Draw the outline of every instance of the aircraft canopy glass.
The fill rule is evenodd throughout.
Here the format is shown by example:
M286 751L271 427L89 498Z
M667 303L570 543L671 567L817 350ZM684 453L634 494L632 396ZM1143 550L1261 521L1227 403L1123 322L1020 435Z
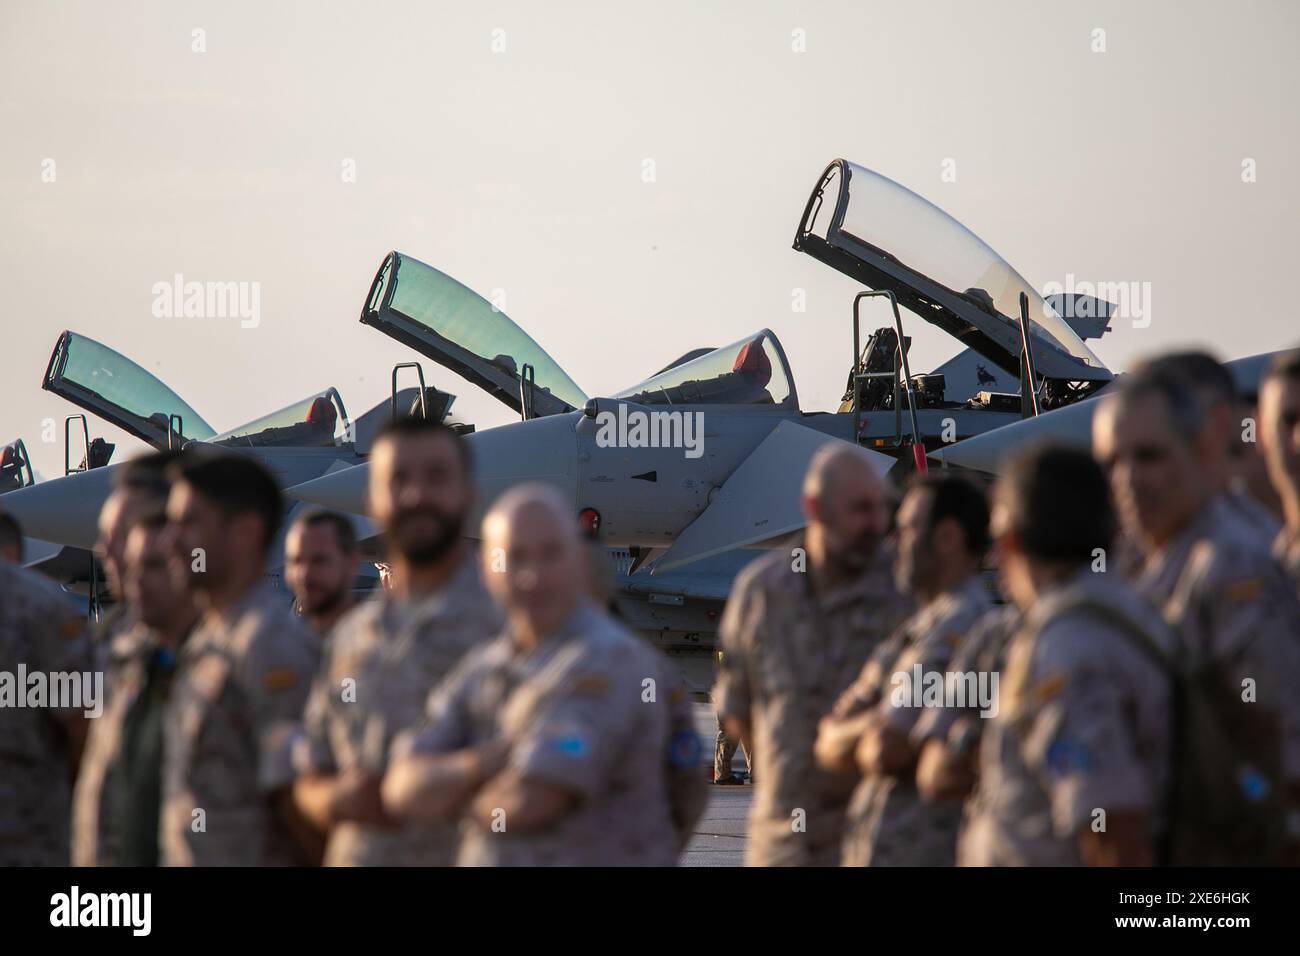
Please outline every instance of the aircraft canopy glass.
M841 245L837 232L872 247L989 312L995 311L1018 328L1020 314L1019 293L1028 295L1029 314L1036 337L1092 368L1104 371L1105 367L1061 317L1049 307L1040 294L997 253L962 224L931 203L897 183L857 164L845 163L849 171L848 192L839 229L831 228L827 241Z
M750 404L783 406L797 408L795 389L780 345L770 330L763 330L741 340L664 371L641 383L618 393L613 397L641 404Z
M381 277L368 308L379 308L389 282L394 285L389 309L421 325L509 375L519 376L525 363L532 366L536 388L544 389L574 408L583 408L588 397L547 353L503 312L461 283L437 269L403 254L398 258L396 272Z
M47 383L55 392L60 381L68 382L94 394L108 404L140 418L153 420L166 435L170 414L181 415L181 429L187 439L209 439L215 434L214 429L189 405L154 375L107 346L79 334L67 332L61 338L51 365ZM57 354L58 348L64 352L63 357Z
M322 447L335 445L344 434L346 426L346 415L337 391L332 388L307 397L302 400L210 439L211 443L237 446Z

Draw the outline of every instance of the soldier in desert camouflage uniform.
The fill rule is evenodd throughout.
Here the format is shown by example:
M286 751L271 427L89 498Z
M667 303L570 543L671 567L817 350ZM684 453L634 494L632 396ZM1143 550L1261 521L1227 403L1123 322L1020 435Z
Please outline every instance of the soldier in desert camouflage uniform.
M204 618L180 651L166 715L161 834L161 854L165 865L279 865L309 862L320 853L308 827L296 814L290 797L292 744L319 655L319 641L292 612L287 594L274 592L263 580L266 555L282 517L281 497L273 478L250 458L229 453L199 455L171 467L173 483L167 508L177 567L195 593Z
M508 622L504 635L470 653L431 697L428 724L405 742L384 783L384 803L399 817L418 819L463 819L459 865L672 865L689 837L705 801L700 748L681 678L664 657L587 600L583 556L567 506L549 488L523 487L504 495L484 522L485 569L491 589L507 610ZM505 570L491 571L494 550L505 558Z
M978 787L960 838L958 856L961 865L1152 865L1163 824L1163 799L1170 771L1172 719L1168 673L1161 659L1173 652L1173 638L1157 614L1117 577L1091 570L1096 550L1110 547L1114 524L1104 476L1084 451L1046 447L1009 462L998 485L993 516L1003 587L1024 614L1023 625L1011 641L997 712L982 733Z
M369 499L373 519L385 530L393 563L394 590L371 599L349 613L334 629L325 663L307 704L304 739L297 747L294 797L304 815L329 834L326 865L451 865L458 840L454 825L398 826L383 813L377 794L393 736L422 722L428 696L467 651L498 634L503 622L499 612L481 583L477 563L461 533L473 502L473 481L465 445L456 433L442 424L407 418L385 429L374 443L371 460Z
M63 866L69 864L70 777L77 764L86 733L86 711L93 711L94 702L83 700L78 707L52 707L53 700L38 701L27 697L33 675L40 675L52 689L51 677L56 674L88 674L95 670L94 657L85 617L51 581L5 561L0 561L0 866ZM20 683L20 673L29 678Z
M1254 711L1271 714L1280 727L1282 768L1296 805L1300 807L1300 696L1293 692L1300 683L1300 607L1294 586L1270 552L1270 542L1213 491L1201 467L1211 435L1205 425L1205 407L1193 385L1178 370L1158 361L1129 374L1115 394L1103 399L1093 422L1095 454L1107 469L1120 520L1141 554L1130 580L1139 593L1162 612L1178 636L1181 659L1189 673L1211 668L1221 676L1225 692L1241 697L1242 687L1253 687L1253 700L1241 702Z
M841 442L821 449L810 465L803 493L808 526L803 546L793 555L779 550L753 562L738 576L719 629L723 656L713 700L730 732L753 743L756 781L747 837L746 860L750 865L838 865L846 805L855 776L830 774L816 768L814 750L818 723L861 670L873 651L907 614L908 606L893 582L890 555L882 543L890 521L885 484L858 448Z
M157 510L140 516L128 531L124 553L123 596L133 609L136 626L115 638L108 650L110 661L107 705L102 715L92 722L74 795L73 816L73 864L79 866L157 866L164 733L162 725L179 648L197 623L198 611L192 596L171 573L164 515Z
M944 678L950 658L970 628L992 605L978 574L988 541L988 512L982 492L963 479L944 477L924 477L908 493L899 509L896 581L918 603L918 610L878 647L857 680L844 692L820 728L817 746L818 763L829 772L859 772L863 775L849 806L842 863L849 866L953 865L960 807L924 803L917 792L913 776L922 739L914 734L924 701L914 698L913 676Z

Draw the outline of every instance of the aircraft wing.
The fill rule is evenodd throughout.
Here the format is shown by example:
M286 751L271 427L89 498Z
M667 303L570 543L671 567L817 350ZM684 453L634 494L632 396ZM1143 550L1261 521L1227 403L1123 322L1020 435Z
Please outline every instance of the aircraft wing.
M818 449L827 443L841 440L787 420L780 423L731 474L705 510L680 533L665 555L656 562L652 575L657 575L722 552L755 544L798 530L806 524L801 502L802 485L809 462ZM892 457L863 449L883 475L896 463Z

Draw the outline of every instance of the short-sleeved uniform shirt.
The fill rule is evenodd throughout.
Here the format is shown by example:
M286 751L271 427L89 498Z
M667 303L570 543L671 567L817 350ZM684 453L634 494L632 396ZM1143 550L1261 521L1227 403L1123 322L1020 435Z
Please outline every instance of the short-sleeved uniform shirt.
M164 865L291 865L305 862L278 814L271 795L292 782L291 752L319 655L319 641L292 612L287 598L264 585L253 589L222 617L206 616L181 650L167 706L160 846Z
M1219 669L1234 692L1239 694L1245 680L1253 680L1256 694L1254 705L1277 713L1284 743L1283 764L1288 780L1300 780L1300 695L1294 691L1300 684L1300 598L1285 571L1270 553L1270 542L1217 497L1158 553L1148 555L1133 581L1138 592L1162 612L1177 634L1191 670L1211 665Z
M463 821L457 863L463 866L672 865L700 806L698 799L683 800L672 779L680 771L693 775L696 795L704 788L701 752L680 675L662 654L590 604L582 604L556 634L526 652L507 633L469 653L430 698L427 726L394 747L421 753L448 753L503 738L509 742L508 770L576 792L579 801L554 824L540 833L512 834L508 818L499 832L469 819Z
M1010 644L998 715L986 722L981 741L979 782L959 839L958 860L961 865L1065 866L1081 864L1076 837L1106 812L1147 810L1154 842L1162 825L1161 809L1169 775L1172 717L1168 672L1127 628L1136 628L1160 653L1173 653L1173 636L1155 611L1118 578L1085 570L1042 594ZM1103 605L1132 624L1119 626L1110 616L1074 604Z
M750 865L838 865L849 786L817 768L813 754L819 722L860 672L873 651L904 619L911 608L893 583L890 552L882 546L868 567L848 584L822 596L814 593L809 576L787 551L777 550L752 562L738 576L719 629L723 653L713 699L720 715L749 722L752 737L755 781L747 835L746 862Z
M85 692L84 674L90 676L89 692L94 693L95 658L84 613L79 613L60 589L45 577L0 560L0 865L66 866L70 860L70 752L61 719L80 717L94 707L56 707L50 705L71 701L49 693L56 686L53 678L67 687L74 674ZM47 689L45 699L34 696L40 683Z
M1014 604L991 608L971 626L949 662L949 670L955 674L998 675L999 697L1001 688L1001 675L1004 671L1007 647L1020 625L1021 614ZM919 751L928 740L941 740L957 752L977 754L979 737L985 724L996 713L988 713L979 700L968 695L965 700L948 703L941 707L927 708L920 715L910 735L915 749Z
M841 696L832 713L843 719L873 709L889 724L911 738L924 711L924 682L946 687L949 662L971 628L991 607L990 595L977 575L937 596L905 621L873 654L856 681ZM921 799L911 772L903 776L868 774L857 784L848 809L842 864L849 866L951 866L955 861L955 846L961 815L960 805L931 805Z
M502 616L482 584L476 562L467 557L439 591L416 601L400 600L388 594L379 595L351 610L332 630L321 671L313 685L304 716L304 735L295 748L296 772L338 773L358 769L383 774L389 747L397 733L421 725L429 695L468 650L495 637L503 626ZM412 825L393 831L344 821L331 832L324 859L325 865L452 865L457 842L456 827L441 825Z

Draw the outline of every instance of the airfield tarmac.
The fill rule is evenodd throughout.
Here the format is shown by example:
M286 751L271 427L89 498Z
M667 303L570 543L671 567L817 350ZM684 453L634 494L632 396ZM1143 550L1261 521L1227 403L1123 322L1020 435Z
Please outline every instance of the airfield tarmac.
M742 865L745 842L745 825L752 795L752 786L715 786L709 785L710 800L693 836L679 862L684 866L721 867ZM700 771L707 776L711 765L717 725L712 704L698 702L695 706L695 723L707 761ZM736 770L746 769L742 753L738 750L733 762Z

